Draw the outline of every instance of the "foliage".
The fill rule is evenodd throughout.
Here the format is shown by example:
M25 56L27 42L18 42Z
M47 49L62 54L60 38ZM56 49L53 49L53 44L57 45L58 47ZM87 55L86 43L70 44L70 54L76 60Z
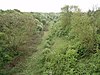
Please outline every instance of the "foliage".
M32 37L35 33L35 29L36 27L33 16L27 13L21 13L17 10L6 10L8 11L4 11L0 13L0 68L4 67L5 63L6 65L7 63L15 58L16 55L17 57L20 53L20 51L25 49L24 47L26 46L27 47L26 43L27 45L28 43L26 42L29 42ZM23 46L23 49L22 47ZM29 48L26 48L27 49Z
M100 64L99 57L100 59L99 49L100 51L100 46L99 39L100 41L99 32L99 14L100 14L99 10L91 12L92 13L85 13L81 12L79 8L76 6L64 6L66 7L62 8L62 12L59 14L61 14L58 21L51 27L51 34L48 35L52 37L48 37L46 44L45 44L42 52L39 56L36 61L36 65L37 65L35 69L36 69L35 71L36 75L40 74L41 75L85 75L99 75L100 73L99 62ZM53 44L50 43L54 42L53 43Z
M74 75L99 75L100 73L100 47L100 10L93 11L89 10L88 12L81 12L79 8L76 6L66 6L61 9L63 11L60 13L39 13L35 12L27 13L20 12L20 11L16 9L12 10L8 10L6 11L0 10L0 58L0 67L2 67L21 53L19 50L24 50L23 52L25 53L25 49L26 51L27 49L26 55L30 51L30 47L37 47L37 44L33 42L36 41L36 38L40 38L42 37L36 36L34 35L42 33L45 35L42 38L43 39L39 46L38 51L27 59L26 64L24 62L24 66L23 70L19 71L22 72L17 74L19 75L23 74L28 75ZM33 39L34 37L34 41Z

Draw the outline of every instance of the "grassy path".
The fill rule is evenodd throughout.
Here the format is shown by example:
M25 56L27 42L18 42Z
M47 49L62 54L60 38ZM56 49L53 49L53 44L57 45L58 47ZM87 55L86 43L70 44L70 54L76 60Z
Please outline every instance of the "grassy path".
M16 70L20 72L17 72L11 75L34 75L33 71L34 73L33 69L34 70L35 63L36 57L43 51L41 51L45 42L46 38L48 37L49 31L48 29L48 31L44 31L44 34L43 34L41 43L37 46L37 49L38 51L34 53L25 60L23 64L23 62L19 64L19 66ZM20 65L21 65L21 66L20 67ZM16 67L15 66L15 68L16 68Z

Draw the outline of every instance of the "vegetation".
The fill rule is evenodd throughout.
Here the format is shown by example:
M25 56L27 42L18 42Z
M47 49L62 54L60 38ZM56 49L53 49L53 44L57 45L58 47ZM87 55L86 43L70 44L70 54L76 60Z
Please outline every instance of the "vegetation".
M13 10L9 10L5 11L1 10L0 13L0 63L0 70L1 68L0 74L3 75L53 75L99 75L100 73L100 23L100 11L98 8L96 11L92 10L90 10L87 12L81 12L81 10L76 6L66 6L60 9L63 11L60 13L37 13L33 12L29 13L25 12L21 12L17 9ZM14 64L13 63L13 67L11 66L7 67L7 65L11 64L17 56L19 59L21 55L22 57L26 56L24 62L20 61L18 61L20 65L18 66ZM6 73L5 70L5 66L6 68Z
M99 25L100 24L99 21L96 20L99 19L100 11L100 10L94 11L90 11L87 13L82 13L78 7L76 6L66 6L62 8L62 10L61 14L59 18L61 18L56 22L51 29L52 33L50 34L46 40L46 44L44 45L42 53L39 56L36 60L36 72L35 70L36 75L50 75L48 74L55 75L91 75L99 75L100 73L100 60L99 62L100 54L100 40L99 42L100 37L100 33L97 32L100 30ZM97 15L98 12L98 17ZM99 18L96 18L97 17Z

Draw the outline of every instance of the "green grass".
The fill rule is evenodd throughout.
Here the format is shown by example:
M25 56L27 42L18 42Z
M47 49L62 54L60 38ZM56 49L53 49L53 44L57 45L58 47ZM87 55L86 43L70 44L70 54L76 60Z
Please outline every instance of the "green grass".
M42 41L41 42L37 47L38 51L34 53L23 62L19 64L23 66L19 66L18 69L22 69L20 71L15 73L15 75L34 75L34 72L35 68L34 70L36 59L37 61L37 57L41 54L42 51L40 50L42 50L45 43L46 38L48 38L48 36L50 33L50 31L45 31L43 36L42 37ZM17 70L16 68L15 70Z
M62 48L65 48L67 44L65 39L61 38L57 38L57 37L53 40L55 40L55 42L53 46L52 45L52 49L57 49L55 50L59 49L58 50Z

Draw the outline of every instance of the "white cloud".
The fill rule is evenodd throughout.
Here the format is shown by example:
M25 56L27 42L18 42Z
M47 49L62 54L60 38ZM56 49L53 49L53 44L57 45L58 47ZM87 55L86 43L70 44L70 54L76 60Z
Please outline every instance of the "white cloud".
M22 11L35 11L39 12L37 11L42 12L57 12L61 10L59 9L65 5L78 5L83 11L87 11L88 9L92 9L93 5L95 5L100 6L100 0L0 0L0 9L5 9L3 10L8 9L18 9Z

